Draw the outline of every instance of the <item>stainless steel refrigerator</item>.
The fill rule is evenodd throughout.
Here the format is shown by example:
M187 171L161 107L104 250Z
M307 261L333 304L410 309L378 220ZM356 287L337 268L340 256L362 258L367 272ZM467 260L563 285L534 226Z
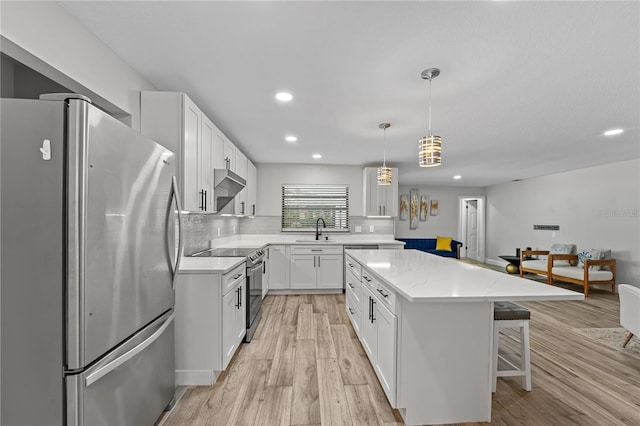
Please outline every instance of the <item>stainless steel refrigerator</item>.
M174 284L181 253L178 199L174 175L174 154L98 109L84 97L48 95L38 100L2 99L0 112L1 202L1 389L0 424L5 425L152 425L174 397Z

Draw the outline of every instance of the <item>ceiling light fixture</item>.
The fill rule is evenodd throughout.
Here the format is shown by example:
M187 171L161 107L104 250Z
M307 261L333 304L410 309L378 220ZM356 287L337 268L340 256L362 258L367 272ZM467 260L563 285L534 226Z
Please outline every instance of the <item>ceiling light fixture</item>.
M460 175L455 175L454 174L453 179L457 180L461 179L462 176Z
M620 134L624 132L624 131L625 130L617 128L619 129L612 129L604 132L603 135L606 136L611 136Z
M286 92L280 92L275 95L275 96L277 100L285 102L291 101L293 97L290 93Z
M290 135L291 136L286 136L285 139L287 142L291 142L292 143L297 141L298 140L296 136Z
M383 129L384 136L383 148L383 165L377 169L377 181L378 185L391 185L392 176L392 172L391 168L386 166L386 129L390 127L390 123L382 123L378 125L380 129Z
M320 154L316 154L318 153L314 154L311 156L315 159L321 159L322 157L322 155Z
M437 68L431 68L424 70L421 74L421 78L429 80L429 108L428 112L429 132L428 136L421 138L419 142L419 167L433 167L441 165L441 154L442 138L439 136L434 136L432 132L431 123L431 81L440 74L440 70Z

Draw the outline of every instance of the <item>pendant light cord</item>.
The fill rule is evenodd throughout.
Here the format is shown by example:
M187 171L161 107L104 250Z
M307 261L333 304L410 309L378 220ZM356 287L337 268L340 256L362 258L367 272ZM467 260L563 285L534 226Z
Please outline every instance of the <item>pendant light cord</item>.
M429 118L428 116L429 130L429 136L433 136L432 133L431 113L431 87L432 77L430 77L429 80L429 107L428 112Z
M386 167L386 127L387 129L386 125L383 129L383 167Z

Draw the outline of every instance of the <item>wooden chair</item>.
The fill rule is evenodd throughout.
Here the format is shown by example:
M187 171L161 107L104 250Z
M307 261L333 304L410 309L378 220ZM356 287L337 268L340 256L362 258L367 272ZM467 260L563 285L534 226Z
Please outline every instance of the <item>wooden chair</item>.
M532 257L541 255L548 256L550 252L547 250L522 250L520 253L520 277L523 277L525 272L541 275L547 277L547 283L549 280L549 259L529 259Z
M615 259L603 259L593 260L589 259L585 260L583 268L575 266L578 262L578 256L573 254L551 254L548 256L550 273L548 279L548 283L552 284L554 280L576 284L582 286L585 297L588 296L589 285L611 285L611 290L614 295L616 291L615 279L616 275L616 263ZM592 271L589 266L607 266L609 270ZM554 261L561 261L564 260L569 261L570 264L559 266L552 266Z

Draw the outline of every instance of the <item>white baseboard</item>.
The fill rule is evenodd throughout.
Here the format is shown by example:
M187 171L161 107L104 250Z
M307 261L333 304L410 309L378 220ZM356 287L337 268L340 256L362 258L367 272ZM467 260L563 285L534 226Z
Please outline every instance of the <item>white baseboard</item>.
M500 260L492 259L487 259L486 258L485 263L496 266L500 266L502 267L507 265L508 263L508 262L501 259Z

